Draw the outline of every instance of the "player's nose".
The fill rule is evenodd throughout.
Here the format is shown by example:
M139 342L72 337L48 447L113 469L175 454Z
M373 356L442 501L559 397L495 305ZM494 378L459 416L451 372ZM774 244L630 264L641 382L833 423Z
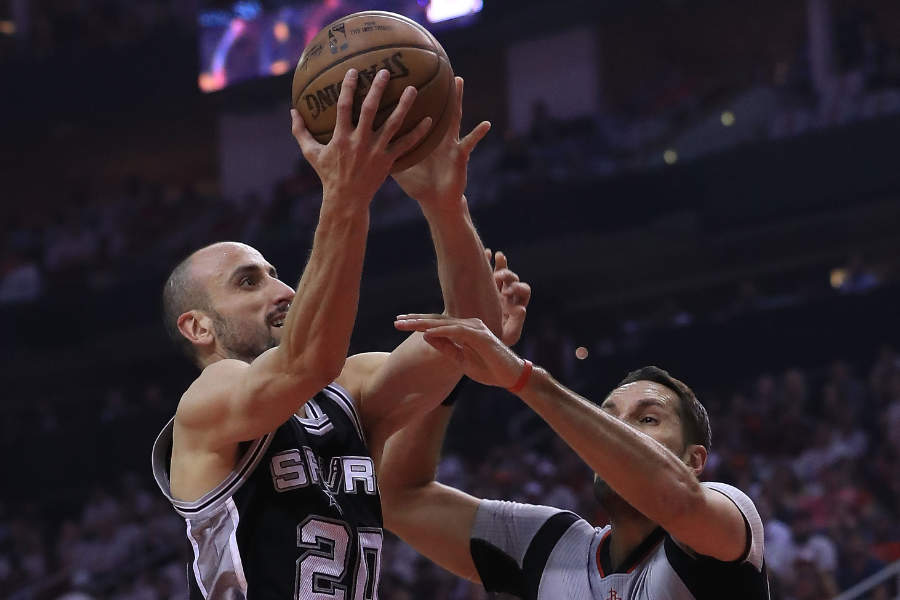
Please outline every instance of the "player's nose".
M290 303L295 295L295 290L280 280L275 280L275 296L274 300L275 304Z

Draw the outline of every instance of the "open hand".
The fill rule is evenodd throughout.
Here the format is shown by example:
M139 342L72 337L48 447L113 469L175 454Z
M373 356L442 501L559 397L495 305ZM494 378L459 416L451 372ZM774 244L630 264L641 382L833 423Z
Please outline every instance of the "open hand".
M436 314L410 314L397 316L394 327L402 331L422 331L425 341L452 361L470 378L482 384L510 388L516 383L524 367L524 361L514 353L477 318L463 319Z
M500 296L502 311L502 320L501 341L508 346L513 346L518 342L521 336L526 316L527 306L530 300L532 291L530 285L520 281L519 276L509 269L507 258L503 252L497 251L494 255L494 267L493 274ZM491 260L491 249L485 249L485 256L490 263Z
M377 73L362 104L358 122L355 128L351 119L354 94L357 87L358 72L350 68L343 79L337 104L337 114L332 139L326 144L319 143L308 130L297 110L291 109L292 131L304 156L320 177L325 197L334 196L344 201L369 202L387 177L396 159L416 145L424 136L431 125L431 117L426 117L413 130L392 142L415 99L417 90L410 86L404 90L396 107L378 130L373 129L374 120L384 91L389 80L389 72L383 69Z
M393 174L394 179L408 195L420 203L424 209L454 208L460 201L466 188L467 176L467 164L471 153L492 126L486 121L481 122L467 135L461 139L459 137L462 114L463 82L462 77L454 77L455 93L448 110L453 110L452 119L443 138L437 147L427 157L417 164L403 171Z

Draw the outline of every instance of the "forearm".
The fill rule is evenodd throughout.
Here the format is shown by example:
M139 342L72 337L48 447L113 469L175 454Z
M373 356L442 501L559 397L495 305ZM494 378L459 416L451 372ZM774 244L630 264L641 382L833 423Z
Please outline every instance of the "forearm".
M383 496L390 497L398 492L424 486L434 481L446 432L452 413L452 407L439 406L411 422L391 436L384 446L380 463L376 464L376 468L380 468L378 475Z
M693 473L677 456L653 439L603 411L597 406L558 383L544 369L536 368L529 383L518 395L553 428L604 481L638 511L657 523L668 523L682 516L700 492L699 483Z
M484 255L484 247L471 218L465 196L452 206L445 205L440 209L423 208L431 233L437 258L438 270L441 288L447 314L460 318L478 317L494 332L499 334L501 327L501 309L491 268Z
M360 283L369 223L368 203L326 196L322 206L311 253L284 325L285 330L280 347L289 363L302 362L306 368L311 364L327 371L336 378L346 357L358 307Z
M379 481L385 527L421 553L448 570L473 581L480 581L469 551L470 534L478 507L478 499L458 490L440 484L435 481L437 466L447 426L452 414L452 408L439 406L392 436L386 445L382 461L376 464Z

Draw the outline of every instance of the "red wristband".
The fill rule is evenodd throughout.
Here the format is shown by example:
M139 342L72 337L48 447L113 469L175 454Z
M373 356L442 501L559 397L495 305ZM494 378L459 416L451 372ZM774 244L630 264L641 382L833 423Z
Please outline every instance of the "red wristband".
M530 360L524 359L524 366L521 374L515 384L511 387L506 389L512 393L517 393L523 389L529 380L533 369L533 364Z

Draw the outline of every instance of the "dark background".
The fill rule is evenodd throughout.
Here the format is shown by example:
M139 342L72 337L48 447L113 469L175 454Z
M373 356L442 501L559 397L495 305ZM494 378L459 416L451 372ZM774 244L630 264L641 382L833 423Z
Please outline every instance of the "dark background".
M713 452L706 477L737 485L750 494L764 516L773 598L830 598L900 557L900 360L898 356L900 173L896 156L900 119L900 8L889 0L557 2L489 0L471 26L437 31L457 73L466 77L465 127L488 118L495 127L471 160L468 198L484 243L506 252L514 269L535 288L524 339L517 349L589 399L599 400L632 368L657 363L692 386L712 416ZM314 229L320 186L290 138L287 109L290 75L254 80L208 96L198 91L196 8L190 2L13 0L0 7L0 237L0 380L3 400L0 514L0 598L184 598L183 527L155 487L149 472L149 447L196 371L164 339L158 297L168 271L184 254L214 240L237 239L258 247L292 285L301 273ZM577 511L600 526L606 521L590 495L590 472L538 419L507 393L470 386L459 403L440 477L479 496L543 503ZM428 231L414 204L388 182L376 198L353 351L390 350L402 339L392 329L393 314L441 309ZM485 593L444 573L392 538L386 545L381 598L484 598ZM557 68L593 72L595 84L570 87L529 107L534 117L523 127L512 114L523 73L532 69L534 90L549 74L544 64L511 64L507 57L543 39ZM246 144L269 157L286 158L291 168L276 177L255 176L255 188L232 193L222 157L235 150L234 123L268 123L268 113L281 115L284 132L246 137ZM593 51L572 63L565 39L591 39ZM595 97L592 110L571 113L562 95ZM898 592L885 584L871 598ZM589 350L585 360L574 358L578 345Z

